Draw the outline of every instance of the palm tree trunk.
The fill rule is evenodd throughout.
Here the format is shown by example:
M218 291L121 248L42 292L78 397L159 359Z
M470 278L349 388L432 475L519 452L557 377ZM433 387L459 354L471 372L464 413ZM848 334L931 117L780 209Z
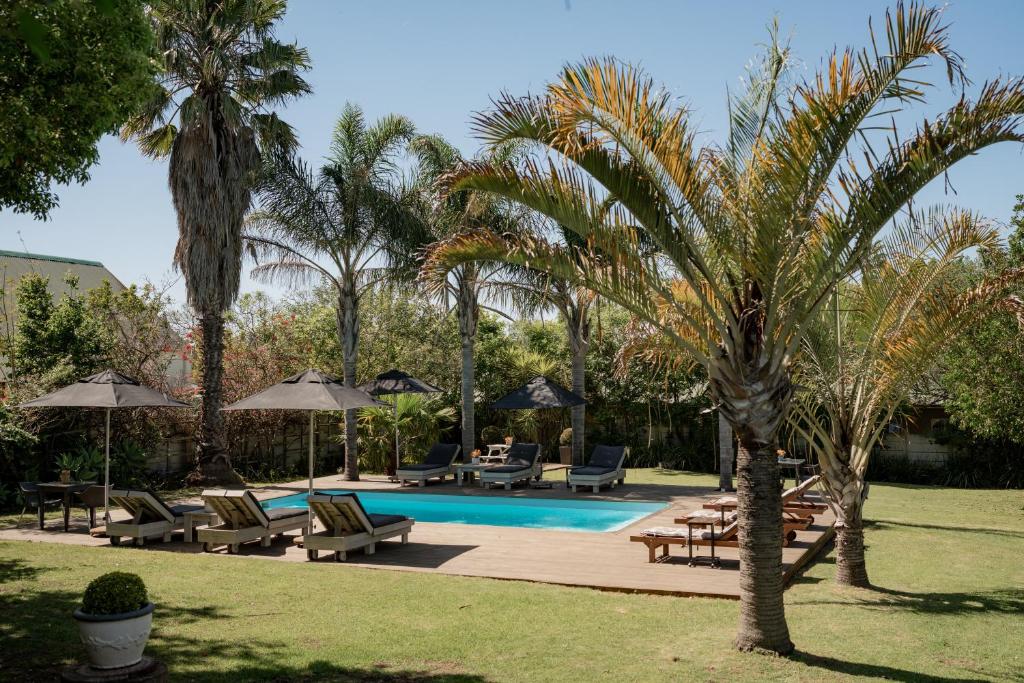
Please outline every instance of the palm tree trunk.
M196 469L188 476L189 483L197 485L217 484L222 485L243 483L242 479L232 468L229 455L225 447L224 420L221 412L222 398L223 356L223 314L218 311L200 313L200 322L202 337L202 399L200 409Z
M827 484L831 494L837 505L837 519L835 523L836 579L837 584L865 588L870 588L870 583L866 566L863 522L864 480L844 463L837 474L834 467L829 471ZM846 463L852 460L847 456ZM831 481L837 477L840 481Z
M336 310L339 339L342 349L344 386L352 388L356 387L357 349L359 326L358 313L358 299L355 283L347 280L343 283ZM343 480L359 481L359 472L357 442L358 437L357 426L357 410L347 410L344 417L345 425L345 454Z
M740 650L765 650L788 655L793 649L785 617L783 595L781 485L775 448L763 439L755 437L753 431L737 428L739 443L737 463L741 607L739 628L735 643Z
M461 344L462 365L461 372L461 410L462 456L467 462L475 448L475 368L474 345L479 313L475 283L466 278L459 282L457 296L457 311Z
M570 336L572 352L572 391L581 397L585 397L585 366L588 343L584 340L574 338ZM572 445L572 464L581 466L584 462L585 420L586 406L585 404L571 407Z
M733 433L730 425L720 410L718 412L718 435L719 441L720 475L719 489L722 491L733 491L732 471L734 462Z

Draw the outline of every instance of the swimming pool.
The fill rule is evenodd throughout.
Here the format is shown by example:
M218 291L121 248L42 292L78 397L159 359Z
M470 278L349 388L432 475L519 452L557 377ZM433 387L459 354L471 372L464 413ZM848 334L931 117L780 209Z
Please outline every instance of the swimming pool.
M480 496L366 492L355 491L367 512L379 514L398 514L412 517L418 521L597 532L615 531L666 507L665 503L554 499L536 499L501 496ZM262 505L267 509L287 507L307 509L305 492L264 501ZM326 490L322 493L334 494L350 492L343 490Z

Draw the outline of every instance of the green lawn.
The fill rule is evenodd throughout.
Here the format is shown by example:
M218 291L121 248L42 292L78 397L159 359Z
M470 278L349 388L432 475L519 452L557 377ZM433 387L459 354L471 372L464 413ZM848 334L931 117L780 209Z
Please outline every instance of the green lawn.
M519 681L838 680L860 677L908 681L1024 680L1024 491L966 491L876 484L869 499L869 567L877 590L840 590L830 582L835 569L831 557L821 558L787 593L788 618L799 653L791 659L734 653L730 648L739 606L731 601L617 594L525 583L212 556L195 556L128 548L89 548L18 542L0 543L0 680L39 680L83 656L70 615L88 579L113 568L140 573L158 606L149 652L169 664L174 680ZM698 483L708 478L639 471L630 480Z

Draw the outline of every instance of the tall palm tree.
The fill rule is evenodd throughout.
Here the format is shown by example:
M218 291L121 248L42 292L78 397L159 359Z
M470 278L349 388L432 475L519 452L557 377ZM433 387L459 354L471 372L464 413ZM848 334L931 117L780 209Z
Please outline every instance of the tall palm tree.
M245 237L258 261L252 275L297 284L323 278L336 292L335 310L338 338L342 353L345 386L356 387L360 297L365 291L392 279L403 270L415 274L413 245L423 241L412 197L401 188L396 159L415 132L412 122L400 115L388 115L367 127L361 108L347 103L336 125L327 162L316 174L304 161L294 156L278 156L268 160L259 189L261 208L247 217ZM357 410L345 411L345 479L358 481Z
M798 364L798 382L809 389L796 395L790 423L817 456L825 486L836 509L836 582L866 588L869 584L864 548L863 507L867 491L865 476L870 457L897 409L958 335L1000 308L1014 312L1024 323L1024 303L1008 294L1008 288L1024 276L1024 271L1012 270L969 284L961 283L961 257L970 249L995 247L999 241L998 231L965 211L913 213L906 224L900 224L855 274L857 279L841 286L842 296L833 297L833 305L824 310L805 336Z
M224 427L220 411L223 344L223 315L237 296L241 271L242 221L251 204L252 188L262 155L283 153L295 145L294 131L269 108L310 92L310 87L298 74L310 67L307 50L277 41L273 29L285 12L284 0L156 0L150 4L160 69L157 94L121 129L122 138L136 140L144 155L160 158L170 155L169 184L178 219L179 237L173 261L185 278L188 304L197 312L202 332L202 396L195 482L224 482L241 481L232 469L224 441Z
M427 228L425 247L430 243L483 228L501 231L518 229L519 215L514 206L491 194L468 191L451 191L449 180L465 161L460 152L442 137L435 135L419 135L408 146L417 159L415 184L429 204L425 211ZM461 344L461 416L462 452L469 455L475 448L475 367L474 344L481 309L486 307L482 302L491 299L505 299L513 283L506 282L502 267L484 263L466 263L455 267L445 277L436 291L447 300L454 299ZM505 146L488 155L489 160L501 163L507 162L519 152L514 146Z
M529 140L547 153L520 166L477 164L466 169L456 187L492 192L525 204L578 234L601 258L589 262L560 247L548 247L532 238L481 233L451 239L434 249L424 268L439 273L466 261L485 259L527 264L578 283L623 306L706 366L713 395L737 436L741 608L736 647L788 653L793 649L782 603L781 492L774 442L792 397L791 366L806 327L828 301L835 284L858 264L881 229L925 186L959 160L997 142L1024 140L1024 80L987 82L974 102L963 98L948 111L907 134L877 129L893 110L926 99L918 68L928 59L940 60L952 82L964 82L961 59L950 47L939 9L900 5L886 16L881 47L872 33L871 48L832 54L817 77L787 89L789 51L773 40L762 63L748 75L745 93L731 101L730 131L725 147L698 147L686 110L635 68L610 59L590 60L568 68L539 96L499 98L495 111L477 117L476 128L489 145Z

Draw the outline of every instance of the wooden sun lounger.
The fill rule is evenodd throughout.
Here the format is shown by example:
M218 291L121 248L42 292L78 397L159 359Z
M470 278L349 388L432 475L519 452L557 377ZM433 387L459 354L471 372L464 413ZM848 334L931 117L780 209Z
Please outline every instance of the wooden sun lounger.
M570 468L567 477L567 482L574 494L580 486L591 486L593 493L599 493L601 485L610 485L613 489L617 484L624 484L625 476L624 461L629 452L628 446L615 446L599 445L595 448L587 465Z
M828 507L826 503L815 501L807 500L802 497L818 482L820 475L815 475L802 482L798 485L787 490L782 495L783 512L790 517L797 517L809 520L808 524L813 523L815 514L826 511ZM703 505L704 509L718 510L724 513L736 510L738 506L738 502L736 496L725 496L706 501Z
M111 489L109 493L110 502L120 507L133 516L130 521L108 522L105 526L105 532L112 545L119 545L122 537L134 538L137 546L143 546L145 538L158 537L167 542L171 540L172 532L183 528L184 513L203 509L202 505L181 505L169 506L152 491L146 490Z
M457 444L442 444L438 443L432 447L423 463L403 466L397 470L396 477L401 485L411 482L415 482L421 487L425 486L428 479L439 478L442 483L446 476L452 473L452 468L456 459L461 451L461 446Z
M412 518L399 515L380 515L367 513L355 493L331 495L317 493L309 498L310 508L326 530L311 534L307 533L302 540L309 560L317 560L319 550L332 551L336 562L346 561L348 551L362 548L367 555L374 554L377 542L400 535L402 544L408 543L408 535L414 523Z
M708 547L710 551L710 567L719 569L722 563L716 553L716 548L739 548L738 521L734 520L718 532L713 529L700 531L696 536L692 527L676 527L651 529L651 533L643 533L629 537L631 541L645 544L648 549L650 563L666 560L670 555L670 546L675 545L688 547L689 566L695 566L700 558L695 556L693 551L694 547ZM796 535L796 530L783 525L782 546L786 548ZM685 523L684 519L677 519L675 523ZM661 549L661 555L657 555L657 549Z
M542 464L540 460L541 445L531 443L513 443L506 453L506 464L485 469L480 472L480 480L482 485L486 486L490 484L502 484L506 490L511 489L512 484L519 481L528 481L532 478L540 479L543 473Z
M295 508L284 508L265 510L249 490L205 490L202 494L205 505L215 511L222 522L216 526L202 527L197 530L197 541L203 544L203 552L209 552L219 545L225 545L230 553L237 553L241 543L259 539L262 547L269 547L273 536L292 530L300 529L307 533L310 519L308 511Z

